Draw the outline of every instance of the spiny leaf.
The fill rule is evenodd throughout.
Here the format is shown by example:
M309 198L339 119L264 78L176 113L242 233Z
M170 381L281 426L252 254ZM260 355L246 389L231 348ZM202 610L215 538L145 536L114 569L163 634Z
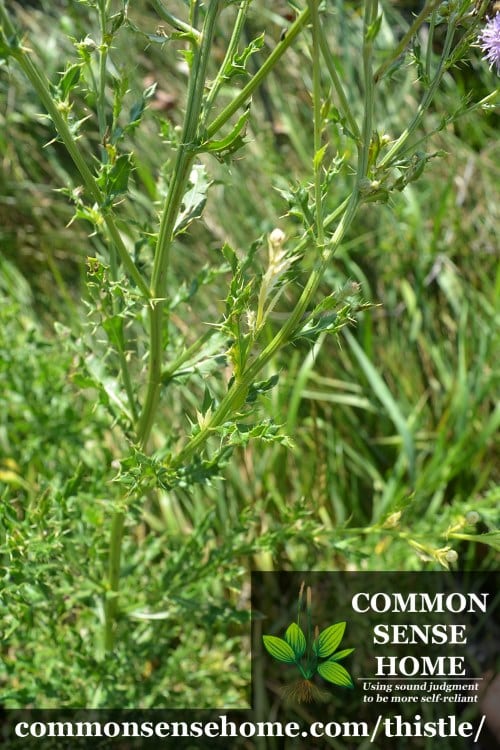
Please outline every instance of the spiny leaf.
M111 22L110 35L114 35L127 19L126 13L123 10L116 13L110 18Z
M328 144L326 144L322 147L315 153L313 161L313 165L315 169L318 169L321 165L325 156L328 146Z
M225 242L221 250L222 254L223 252L224 257L229 264L233 275L237 272L238 266L238 258L233 248L226 243Z
M261 49L262 49L264 42L264 32L255 39L251 41L241 54L236 53L224 71L224 79L229 80L235 76L245 74L247 73L246 66L250 56Z
M57 87L61 100L66 100L70 92L77 84L80 78L82 63L70 65L61 75L61 78Z
M245 145L244 137L249 116L249 105L240 117L230 133L222 139L205 141L199 148L199 152L205 152L213 154L220 161L224 161Z
M377 36L380 30L382 22L383 16L379 15L375 21L368 27L366 35L366 41L373 41Z
M266 420L253 425L238 423L234 428L229 430L229 445L234 446L244 446L248 445L250 441L258 439L269 443L276 443L288 448L295 447L289 437L281 432L281 427L270 420ZM227 433L227 427L223 428Z
M279 379L279 374L276 373L266 380L257 382L250 386L246 399L247 403L253 403L256 399L259 394L265 393L270 390L278 383Z
M187 228L195 219L200 218L207 199L207 193L211 183L207 176L205 168L202 164L195 164L191 171L189 179L189 186L184 196L182 204L182 209L177 219L174 230L174 234L178 234L185 231Z
M131 154L121 154L112 165L104 165L101 174L97 180L98 184L109 200L127 191L129 178L132 167Z
M129 132L138 126L146 108L147 103L154 95L158 84L155 82L144 90L141 98L133 104L130 110L128 123L123 132Z

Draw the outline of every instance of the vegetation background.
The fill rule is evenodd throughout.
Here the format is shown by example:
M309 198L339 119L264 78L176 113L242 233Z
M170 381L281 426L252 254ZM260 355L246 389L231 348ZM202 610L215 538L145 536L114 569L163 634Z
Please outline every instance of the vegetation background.
M436 130L428 150L444 153L430 162L421 178L383 204L366 205L324 278L321 294L355 281L371 307L361 311L347 333L289 347L268 365L265 378L279 374L279 385L261 398L261 408L293 441L291 448L257 441L235 453L221 475L200 486L153 492L128 520L123 557L121 618L112 662L104 659L97 629L103 618L101 599L109 530L109 498L118 491L112 481L120 454L105 407L85 379L70 342L87 335L89 294L85 260L102 252L101 240L82 222L72 222L73 209L59 188L74 185L74 170L32 90L15 65L0 69L0 612L1 629L0 698L5 707L243 707L249 700L249 601L249 570L340 570L497 569L499 544L498 363L499 120L495 110L459 115L465 95L477 101L495 89L497 78L472 48L467 63L448 74L427 118L426 130ZM298 41L254 96L245 150L226 169L210 166L215 180L202 219L178 240L173 274L187 305L172 317L178 336L202 335L208 322L221 316L226 283L223 274L212 273L225 240L237 249L277 227L293 233L294 221L278 189L310 176L312 147L311 74L307 44ZM131 227L141 230L154 213L162 176L157 132L163 132L163 146L182 117L188 76L175 47L147 41L163 32L149 2L130 3L129 18L145 33L117 36L114 55L131 91L159 83L140 128L129 135L136 153L132 199L123 208ZM70 37L92 36L96 19L83 2L41 2L12 5L50 79L56 79L71 51ZM327 33L339 56L343 79L356 104L360 10L358 3L331 0ZM402 70L381 115L387 132L398 132L419 101L412 71ZM289 5L253 0L247 39L266 30L263 54L273 47L288 22ZM203 397L203 371L165 402L156 439L171 426L181 425ZM382 34L389 41L407 27L412 8L385 2ZM225 53L226 31L222 17L214 55ZM342 189L333 182L326 200L333 211Z

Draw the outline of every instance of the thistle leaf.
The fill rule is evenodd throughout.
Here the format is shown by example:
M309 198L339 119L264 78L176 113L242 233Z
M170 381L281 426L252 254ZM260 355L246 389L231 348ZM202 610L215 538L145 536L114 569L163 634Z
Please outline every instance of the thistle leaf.
M61 78L58 84L58 92L62 101L66 100L71 90L78 84L80 77L82 63L70 65L61 75Z
M245 145L244 137L249 116L249 107L247 107L229 134L222 139L205 141L199 148L199 152L205 152L213 154L219 161L224 162L227 158L235 153Z
M174 230L174 235L177 235L185 231L194 220L200 218L206 202L208 189L212 183L208 178L205 168L202 164L195 164L192 169L189 179L189 185L182 202L182 209L177 219Z

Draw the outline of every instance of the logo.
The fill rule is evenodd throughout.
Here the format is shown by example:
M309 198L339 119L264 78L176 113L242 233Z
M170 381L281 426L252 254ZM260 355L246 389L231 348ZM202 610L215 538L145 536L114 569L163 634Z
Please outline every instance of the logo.
M297 621L290 624L282 638L271 635L263 635L264 647L273 658L285 664L294 665L299 673L300 679L285 688L283 694L286 701L302 703L321 702L329 700L331 696L330 692L320 688L312 681L317 674L325 681L338 687L347 688L355 688L348 670L340 662L353 652L355 648L346 648L339 650L347 624L345 621L335 623L320 631L317 625L313 630L312 614L312 587L307 587L304 602L304 582L300 588L298 600ZM304 630L301 626L301 620L305 617Z

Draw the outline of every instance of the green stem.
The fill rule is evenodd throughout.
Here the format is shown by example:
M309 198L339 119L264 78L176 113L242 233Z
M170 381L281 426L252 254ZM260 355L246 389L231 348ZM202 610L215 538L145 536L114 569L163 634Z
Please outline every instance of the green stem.
M121 347L117 347L120 369L132 417L134 424L137 423L138 415L134 392L130 375L130 371L128 365L125 352Z
M425 72L428 80L430 78L431 72L431 67L433 54L434 36L436 21L436 12L433 11L430 20L428 33L427 40L427 44L425 60Z
M92 173L87 164L71 132L67 123L56 102L51 95L49 81L38 65L33 62L26 49L19 47L12 47L11 53L32 85L50 117L56 130L64 144L81 177L88 196L100 206L103 201L103 196ZM128 274L146 298L150 296L149 289L144 279L132 260L117 228L113 217L107 209L102 215L108 233ZM3 29L8 38L17 38L17 33L4 6L3 0L0 0L0 18Z
M390 55L379 67L375 73L374 79L377 83L392 64L405 50L411 40L425 22L428 17L436 8L440 4L442 0L430 0L415 19L396 47L392 51Z
M153 6L160 17L160 18L182 33L193 37L196 42L199 43L201 39L201 34L197 29L178 18L165 8L161 0L152 0Z
M365 6L363 30L363 53L364 103L364 108L362 132L362 145L360 155L361 162L358 166L358 177L361 179L367 175L369 160L369 151L371 142L373 122L374 100L373 57L373 29L376 22L378 9L378 0L365 0Z
M161 372L161 380L162 384L165 384L174 377L177 372L185 362L192 358L213 335L213 329L209 329L203 334L184 351L171 362L170 365Z
M230 415L236 412L244 403L248 389L262 369L289 340L292 336L303 324L303 317L310 305L312 299L323 277L324 271L353 220L361 201L356 186L352 192L346 209L321 260L311 274L295 307L288 319L265 348L253 361L229 390L217 407L208 421L196 435L190 439L183 449L173 459L170 464L173 468L183 465L197 452L206 441L214 429L224 423Z
M99 49L99 75L98 90L96 91L98 124L101 143L102 156L104 160L107 154L104 144L104 139L106 131L106 94L105 90L106 84L106 74L108 51L108 45L106 37L107 27L107 7L108 3L103 0L99 4L99 12L101 31L101 43Z
M318 246L322 254L324 245L324 233L321 178L322 166L322 159L320 155L322 134L321 93L320 47L319 38L320 19L318 9L318 0L308 0L312 23L313 94L314 141L314 156L313 161L316 222L316 230Z
M218 93L225 80L226 72L238 48L238 44L242 33L248 10L251 0L242 0L240 5L227 50L223 61L220 67L216 77L211 86L210 92L206 98L205 107L205 117L207 117Z
M147 392L137 426L137 436L140 443L146 445L149 439L155 416L156 408L158 404L161 382L162 351L163 353L162 329L164 302L153 301L149 313L149 358Z
M144 404L137 428L138 441L145 446L148 441L154 421L160 394L163 345L163 322L165 310L171 247L173 242L175 225L196 151L195 146L203 99L207 67L220 4L220 0L211 0L206 15L201 37L201 43L195 54L187 96L187 109L179 148L163 210L155 253L151 289L153 298L150 310L150 352L147 390Z
M455 25L450 21L447 28L447 32L439 65L435 75L410 123L400 136L395 142L379 164L381 169L391 164L394 160L402 151L407 141L419 125L433 98L446 70L446 61L450 51L455 31Z
M321 50L324 59L335 90L339 99L340 105L348 123L350 129L355 139L359 141L361 136L359 128L350 106L339 76L337 72L333 58L330 52L324 30L320 23L317 31Z
M310 15L309 9L307 6L299 15L288 30L284 38L279 42L258 71L250 80L230 104L227 105L223 110L212 122L207 129L207 138L210 138L221 129L226 122L237 112L240 107L244 106L261 83L299 34L309 19Z

